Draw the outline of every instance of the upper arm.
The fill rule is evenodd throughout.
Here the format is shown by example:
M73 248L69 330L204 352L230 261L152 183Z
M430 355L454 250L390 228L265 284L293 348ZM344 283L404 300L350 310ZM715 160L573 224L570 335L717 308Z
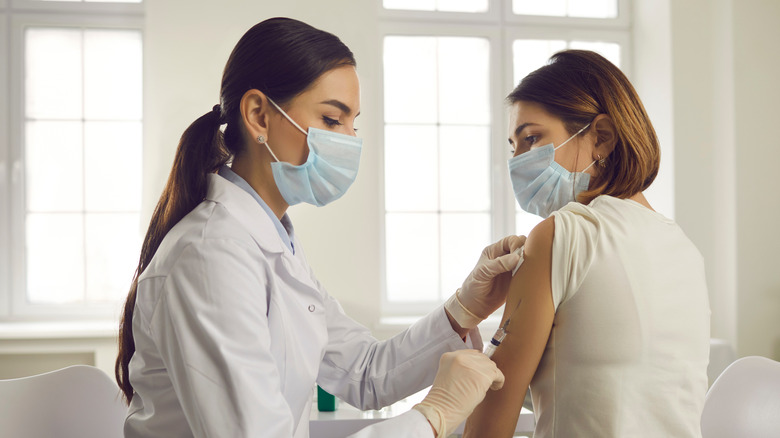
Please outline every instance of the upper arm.
M505 383L502 389L495 391L489 391L483 401L469 418L464 436L489 436L493 437L512 436L523 401L524 395L536 370L547 343L555 314L555 308L553 304L551 280L552 248L554 233L554 218L550 217L542 222L529 233L524 250L524 262L510 282L502 323L511 317L507 336L491 357L505 376Z

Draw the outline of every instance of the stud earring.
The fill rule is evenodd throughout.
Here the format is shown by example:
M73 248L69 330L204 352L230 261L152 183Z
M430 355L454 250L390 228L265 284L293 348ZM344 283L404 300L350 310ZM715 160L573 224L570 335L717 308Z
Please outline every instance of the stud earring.
M599 167L606 167L606 159L601 157L601 155L597 155L597 158Z
M258 135L257 140L259 143L264 144L266 142L266 138L262 135Z

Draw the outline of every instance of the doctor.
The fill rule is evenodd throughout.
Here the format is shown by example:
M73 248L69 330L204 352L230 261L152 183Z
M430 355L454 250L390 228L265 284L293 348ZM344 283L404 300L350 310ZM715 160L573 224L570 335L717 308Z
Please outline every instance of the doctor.
M130 404L124 432L126 437L307 437L312 393L315 382L329 392L362 409L378 409L433 384L428 396L411 411L358 432L355 437L446 437L472 410L489 389L503 385L503 376L489 359L469 346L482 347L475 325L505 302L505 288L495 287L494 277L515 267L520 257L511 253L524 242L514 235L486 248L474 270L449 302L389 341L376 341L367 329L352 321L318 282L306 261L285 210L300 201L320 206L339 198L355 179L362 143L355 135L354 120L360 111L359 87L353 54L337 37L294 20L280 18L263 21L249 30L236 45L224 70L219 105L192 123L182 136L168 181L154 212L120 326L120 350L116 365L117 380Z

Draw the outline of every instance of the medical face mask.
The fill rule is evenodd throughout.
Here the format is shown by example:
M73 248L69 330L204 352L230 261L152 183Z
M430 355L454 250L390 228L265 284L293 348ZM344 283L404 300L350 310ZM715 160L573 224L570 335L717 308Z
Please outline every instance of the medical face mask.
M555 152L590 126L588 124L556 148L552 143L525 152L508 160L510 176L516 200L524 211L547 218L555 211L569 203L576 200L576 196L588 188L590 180L590 175L584 172L593 165L595 161L580 172L570 172L554 161Z
M355 180L358 171L363 139L325 130L309 127L308 132L303 129L274 102L269 98L268 100L299 130L306 136L309 150L308 157L305 163L296 165L280 161L273 152L267 142L263 142L275 160L271 165L274 180L282 196L289 206L303 202L318 206L323 206L341 197Z

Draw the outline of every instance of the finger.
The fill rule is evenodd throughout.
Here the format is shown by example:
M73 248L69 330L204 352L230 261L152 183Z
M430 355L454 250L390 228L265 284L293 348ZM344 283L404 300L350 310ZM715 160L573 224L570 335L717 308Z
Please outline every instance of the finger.
M493 381L490 387L491 390L497 390L502 388L505 382L505 378L502 372L494 365L494 369L495 369L493 377Z
M519 262L521 257L519 253L511 253L491 260L485 261L481 269L478 270L479 277L478 280L484 281L488 281L498 275L511 270L515 268Z
M509 240L509 251L507 252L514 252L518 249L524 246L526 240L526 236L521 235L519 236L508 236L508 238L513 238Z
M485 254L491 259L513 252L525 243L525 236L510 235L503 238L486 249Z

